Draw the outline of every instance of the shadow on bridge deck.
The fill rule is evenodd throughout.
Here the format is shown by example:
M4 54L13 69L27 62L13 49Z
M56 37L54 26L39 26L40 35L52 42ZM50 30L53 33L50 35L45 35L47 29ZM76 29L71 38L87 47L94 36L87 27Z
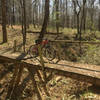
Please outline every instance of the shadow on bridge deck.
M100 66L92 65L85 64L81 64L65 61L61 60L63 61L61 61L57 64L49 63L45 63L45 68L48 70L56 71L57 74L62 75L68 77L69 77L82 81L87 82L100 86ZM38 68L42 66L38 63L36 64L33 64L31 61L27 60L23 61L20 59L24 59L26 56L26 54L22 53L23 54L18 53L20 54L6 53L4 54L0 53L0 62L9 62L7 63L11 62L13 63L19 61L17 62L22 63L26 65L27 63L27 67L29 64L29 66L31 65L33 67L38 67Z

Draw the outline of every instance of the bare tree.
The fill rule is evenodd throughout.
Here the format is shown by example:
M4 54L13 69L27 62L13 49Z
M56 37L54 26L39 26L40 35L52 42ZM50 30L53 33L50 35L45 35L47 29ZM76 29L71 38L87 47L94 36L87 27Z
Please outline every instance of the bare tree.
M99 14L98 23L98 29L100 32L100 12L99 10ZM100 5L100 0L99 1L99 7Z
M15 23L15 1L13 0L13 26Z
M26 2L25 1L27 0L20 0L20 4L22 9L22 28L23 40L23 47L25 53L25 49L26 39Z
M82 18L83 22L81 24L83 23L83 28L85 32L86 26L86 8L85 10L86 6L85 8L86 2L86 0L83 0L83 13Z
M72 1L74 6L74 11L77 17L77 33L76 38L80 38L81 40L81 36L80 23L80 19L81 7L78 1L79 0L74 0ZM78 11L77 9L78 6Z
M55 0L56 10L56 28L58 34L59 32L59 0Z
M47 26L49 19L49 0L45 0L45 11L44 20L41 31L39 37L39 43L42 41L44 36L46 32Z
M6 43L7 41L7 36L6 23L6 0L1 0L2 12L2 25L3 37L3 43Z

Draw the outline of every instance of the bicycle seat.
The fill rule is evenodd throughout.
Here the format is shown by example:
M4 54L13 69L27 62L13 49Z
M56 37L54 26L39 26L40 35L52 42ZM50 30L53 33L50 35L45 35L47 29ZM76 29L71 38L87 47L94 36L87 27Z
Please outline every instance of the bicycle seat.
M40 40L38 39L34 41L36 42L34 43L39 44L40 42Z

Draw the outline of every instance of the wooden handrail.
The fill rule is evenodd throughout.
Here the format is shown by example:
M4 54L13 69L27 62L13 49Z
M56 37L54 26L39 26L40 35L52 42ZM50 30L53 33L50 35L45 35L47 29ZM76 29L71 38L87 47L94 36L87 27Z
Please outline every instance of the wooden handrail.
M55 42L59 43L57 42L62 43L75 44L80 44L78 43L83 44L100 44L99 40L98 42L94 41L76 41L64 40L51 40L51 42Z

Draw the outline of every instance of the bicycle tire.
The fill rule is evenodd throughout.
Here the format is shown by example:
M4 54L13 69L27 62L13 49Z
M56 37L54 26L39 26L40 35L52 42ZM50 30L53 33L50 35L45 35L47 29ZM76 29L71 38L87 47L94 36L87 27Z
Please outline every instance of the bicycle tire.
M43 53L47 60L51 61L55 59L56 55L56 53L54 49L55 48L53 48L49 46L50 47L46 47Z
M37 49L36 46L37 45L31 45L29 49L28 55L29 53L30 57L35 58L39 55L37 53L39 52L35 50Z

